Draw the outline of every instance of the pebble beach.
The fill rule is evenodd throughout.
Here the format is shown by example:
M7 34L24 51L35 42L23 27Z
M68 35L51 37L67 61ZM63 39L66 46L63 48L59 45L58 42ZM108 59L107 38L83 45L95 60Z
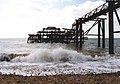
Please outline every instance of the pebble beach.
M108 73L98 74L94 74L82 75L78 74L70 75L71 74L67 75L60 75L44 76L29 76L28 78L28 76L8 75L0 75L0 78L1 82L0 84L116 84L120 84L120 72L116 72L118 73Z

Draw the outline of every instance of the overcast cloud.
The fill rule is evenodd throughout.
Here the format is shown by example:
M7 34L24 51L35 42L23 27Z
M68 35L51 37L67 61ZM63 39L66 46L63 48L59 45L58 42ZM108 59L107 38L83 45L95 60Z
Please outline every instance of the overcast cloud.
M54 26L62 28L62 27L71 28L72 24L75 20L75 19L79 18L88 12L92 10L105 2L101 0L88 0L90 1L84 0L0 0L0 34L0 38L19 38L21 37L26 38L29 33L34 33L40 30L42 30L43 27L52 26ZM96 29L92 31L95 32L96 32Z

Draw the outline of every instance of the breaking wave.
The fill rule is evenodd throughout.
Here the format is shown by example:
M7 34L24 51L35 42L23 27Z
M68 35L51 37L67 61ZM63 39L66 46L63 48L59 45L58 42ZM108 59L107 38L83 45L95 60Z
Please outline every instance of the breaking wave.
M17 54L11 53L10 54L6 53L0 53L0 61L10 61L16 57L21 56L27 56L28 54L29 53L19 54L21 53Z
M90 61L94 61L104 59L106 59L110 56L104 57L96 57L98 56L93 57L89 55L83 55L83 54L78 52L74 50L70 50L61 48L55 48L53 49L40 49L31 54L27 56L24 56L20 57L22 56L14 57L16 58L12 59L12 62L31 62L29 63L33 62L31 63L47 62L77 62Z
M82 54L77 52L78 51L73 50L69 50L61 48L55 48L53 49L40 49L33 53L27 56L23 57L20 56L13 59L12 62L36 62L34 63L39 62L70 62L68 61L77 62L75 61L79 62L87 60L92 60L94 59L90 56L86 56Z

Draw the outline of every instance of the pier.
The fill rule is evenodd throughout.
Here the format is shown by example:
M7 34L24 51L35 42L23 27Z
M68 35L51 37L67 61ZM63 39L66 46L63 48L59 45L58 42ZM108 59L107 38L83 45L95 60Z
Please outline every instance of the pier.
M61 28L64 30L62 30L59 28L54 27L50 26L46 28L42 28L44 29L42 31L38 31L37 34L29 34L29 37L27 42L30 43L70 43L74 42L74 38L73 38L75 35L75 30L73 29Z
M81 30L85 29L82 27L82 23L83 24L89 21L95 21L95 22L90 29L89 29L83 34L86 35L90 35L88 34L89 32L92 28L93 27L98 24L98 35L97 33L98 39L98 47L101 47L100 42L101 42L100 39L101 35L102 37L102 48L105 48L105 18L100 18L98 17L102 15L106 15L107 12L108 14L108 25L109 29L108 27L109 32L108 30L109 34L109 54L114 54L114 33L120 33L120 31L114 31L114 17L113 19L114 13L113 15L114 11L117 18L119 24L120 26L120 19L116 9L120 8L120 0L106 0L106 3L102 5L97 8L96 8L83 16L81 18L77 19L73 25L74 26L76 26L76 31L80 31L79 32L80 37L82 37L82 33ZM79 45L80 49L82 49L82 42L81 44L82 39L80 39L80 47ZM78 41L76 41L76 44L77 45L79 44ZM78 35L76 35L77 37L78 38ZM102 31L102 36L101 34ZM79 39L76 39L77 40Z
M35 43L33 42L42 43L42 42L49 43L74 43L76 47L77 48L82 49L85 38L85 36L97 36L98 38L98 47L106 48L105 47L105 20L109 19L108 20L108 28L109 38L108 36L109 40L109 54L114 54L114 34L116 33L120 33L120 31L114 31L114 15L115 15L118 21L119 27L120 25L120 19L118 14L117 9L120 8L120 0L107 0L105 1L107 2L102 5L89 12L81 17L75 20L76 21L72 24L72 28L70 29L66 28L62 28L63 30L59 29L61 28L51 27L43 28L43 30L42 31L38 31L37 34L29 34L28 43ZM91 22L89 21L94 21L94 24L86 31L84 31L85 27L84 29L83 24L88 23L86 22ZM98 29L97 34L89 34L89 33L91 30L95 25L98 25ZM108 15L108 17L104 18L100 18L100 16L105 15L105 17L107 13ZM102 40L101 42L101 38L102 36ZM101 45L102 43L102 47Z

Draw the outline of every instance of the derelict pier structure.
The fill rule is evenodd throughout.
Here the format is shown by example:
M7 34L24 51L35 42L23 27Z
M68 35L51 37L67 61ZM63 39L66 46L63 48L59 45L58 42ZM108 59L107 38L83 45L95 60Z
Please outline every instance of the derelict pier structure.
M73 36L75 36L75 30L73 29L62 28L64 29L62 31L60 28L52 27L54 26L50 26L46 28L45 29L44 27L42 31L38 31L37 34L29 34L29 37L27 43L69 43L74 42L74 40Z
M109 54L114 54L114 33L120 33L120 31L114 31L114 17L113 19L114 15L114 11L117 18L119 25L120 27L120 19L116 9L120 8L120 0L106 0L106 3L91 11L75 21L72 26L74 27L75 25L76 31L76 47L78 47L79 46L81 50L82 48L82 38L81 38L83 34L82 35L82 30L84 30L84 29L82 25L87 22L90 21L95 21L95 22L90 29L88 29L85 33L84 31L84 35L91 35L87 33L89 33L89 32L92 28L93 27L97 24L98 24L98 35L97 33L98 39L98 47L101 47L100 42L101 42L100 39L101 41L100 37L102 36L102 48L105 48L105 22L106 18L100 18L98 17L102 15L106 15L107 12L108 14L108 25L109 29L108 27L109 32L108 30L109 34ZM78 38L80 35L80 42L78 42L79 38ZM102 30L102 34L101 36L101 32ZM80 46L78 45L79 43L80 45Z
M70 29L63 28L64 31L60 30L60 28L52 27L43 28L43 30L42 31L38 31L37 34L33 35L35 34L29 34L28 42L30 41L31 43L36 42L40 43L42 42L61 43L69 43L74 42L76 47L77 48L78 48L82 49L84 41L84 36L97 36L98 38L98 47L101 47L101 36L102 38L102 48L105 48L105 21L107 18L101 18L98 16L106 15L108 13L108 28L109 32L108 30L109 36L109 54L114 54L114 33L120 33L120 31L114 31L114 15L116 15L118 21L119 27L120 25L120 20L119 15L117 11L118 8L120 8L120 0L106 0L106 3L98 7L86 14L80 18L76 19L74 23L72 24L72 28ZM84 31L83 24L87 23L88 22L90 21L94 21L96 22L92 25L91 29L90 27L87 31ZM98 33L97 35L93 34L89 34L89 31L96 25L98 25Z

